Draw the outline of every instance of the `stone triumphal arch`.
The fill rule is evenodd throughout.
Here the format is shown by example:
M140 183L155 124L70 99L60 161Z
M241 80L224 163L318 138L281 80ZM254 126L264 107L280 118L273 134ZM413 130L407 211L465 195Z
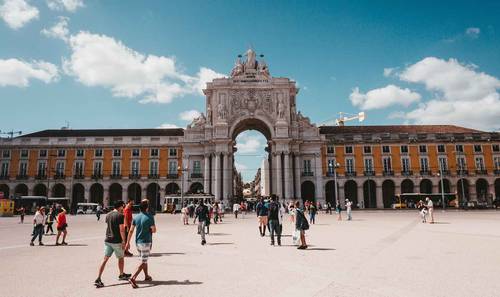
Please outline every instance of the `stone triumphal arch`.
M314 195L316 200L324 200L322 186L322 174L313 175L313 172L321 172L321 151L322 139L318 128L297 110L296 99L299 90L295 82L287 78L271 76L267 65L263 59L257 59L254 50L248 49L245 60L237 59L229 77L216 79L208 83L204 92L206 99L206 110L185 129L183 148L183 167L188 168L198 168L200 172L183 175L184 190L193 182L202 182L204 192L215 195L216 199L227 200L233 198L233 186L235 139L238 134L247 130L256 130L262 133L267 139L268 164L269 192L285 199L301 198L301 194ZM302 183L307 181L314 186L313 190L304 192ZM303 162L303 156L307 156L307 162ZM314 170L305 170L308 166Z

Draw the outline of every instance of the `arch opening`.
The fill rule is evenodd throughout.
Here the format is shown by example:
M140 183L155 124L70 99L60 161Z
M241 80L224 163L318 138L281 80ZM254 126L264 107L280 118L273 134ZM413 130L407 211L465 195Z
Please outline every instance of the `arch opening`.
M377 207L376 202L376 183L372 180L368 180L364 182L363 187L363 200L364 208L375 208Z
M94 183L90 188L90 202L93 203L103 204L104 192L103 186L102 185L98 183Z
M382 191L384 208L391 208L392 205L395 199L395 185L394 181L390 180L385 180L382 185Z
M311 202L315 202L315 186L313 182L309 181L304 181L301 185L301 195L303 202L309 201Z
M345 199L349 199L352 203L352 207L359 207L358 197L357 184L354 180L348 180L344 185L344 187Z

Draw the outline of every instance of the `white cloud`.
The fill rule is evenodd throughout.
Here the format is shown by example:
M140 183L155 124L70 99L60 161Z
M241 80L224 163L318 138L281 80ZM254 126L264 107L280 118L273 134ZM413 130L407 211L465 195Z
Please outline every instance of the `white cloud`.
M193 82L193 87L195 91L196 91L201 95L203 95L203 91L206 87L206 83L211 81L216 78L221 78L226 76L211 69L203 67L201 67L195 78L193 78L194 84Z
M381 88L371 90L364 94L360 92L358 87L354 88L352 92L349 97L353 105L365 110L386 108L393 105L399 105L408 106L413 103L419 101L421 97L418 93L414 92L407 88L403 89L393 85L388 85L388 86Z
M39 11L36 7L32 6L24 0L5 0L3 4L4 5L0 5L0 16L7 24L10 28L14 29L18 29L22 27L30 21L39 17Z
M181 112L179 115L180 119L186 121L190 122L194 119L200 116L201 114L199 111L195 110L189 110L187 111Z
M158 128L163 129L167 129L180 128L177 125L168 123L164 123L157 127Z
M79 8L84 7L84 3L83 0L46 0L47 4L50 9L59 11L66 10L70 12L74 12Z
M466 36L471 37L469 38L475 39L479 37L480 33L480 28L474 27L470 27L465 30L465 32Z
M400 75L401 79L408 82L422 84L431 92L435 94L436 98L423 103L416 109L406 113L405 117L415 123L424 124L454 124L481 129L493 129L498 127L500 116L500 96L497 90L500 86L500 79L476 70L478 66L464 65L453 59L445 60L433 57L428 57L406 68Z
M243 171L248 170L248 166L245 165L241 163L235 161L235 166L236 170L240 172Z
M0 59L0 86L5 86L28 87L30 79L37 79L46 83L50 83L59 80L58 68L53 64L42 61L34 61L30 63L16 59L10 59L4 60Z
M265 145L266 144L261 142L261 137L257 136L242 136L237 138L236 142L237 152L240 154L250 154L254 153L261 152L264 150Z
M58 16L58 22L54 24L51 28L41 30L41 34L52 38L60 39L66 42L68 41L69 30L68 29L68 24L69 18L60 16L59 18Z
M64 68L66 73L74 77L83 84L89 86L97 86L109 88L114 96L119 97L135 98L139 97L139 103L170 103L174 98L181 97L187 94L198 94L203 87L204 81L214 76L215 72L207 68L202 67L196 76L189 76L179 71L176 67L176 62L173 57L168 57L142 54L126 46L121 42L105 35L94 34L87 32L81 32L70 36L69 43L72 53L70 58L64 61Z

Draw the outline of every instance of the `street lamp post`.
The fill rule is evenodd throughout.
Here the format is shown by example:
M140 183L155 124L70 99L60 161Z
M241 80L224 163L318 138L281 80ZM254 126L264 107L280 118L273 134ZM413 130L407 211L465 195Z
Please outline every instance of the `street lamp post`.
M442 168L442 164L443 163L439 162L439 167L440 173L439 171L438 175L440 178L441 182L441 186L442 204L442 210L444 213L445 209L445 205L444 190L443 175Z
M181 168L179 165L178 170L182 171L181 172L181 208L184 207L184 177L185 171L186 173L188 169L187 167Z
M339 205L339 195L337 179L337 174L336 169L340 167L340 163L336 162L335 163L332 167L332 165L330 162L329 167L331 168L333 167L334 180L335 184L335 191L336 205Z

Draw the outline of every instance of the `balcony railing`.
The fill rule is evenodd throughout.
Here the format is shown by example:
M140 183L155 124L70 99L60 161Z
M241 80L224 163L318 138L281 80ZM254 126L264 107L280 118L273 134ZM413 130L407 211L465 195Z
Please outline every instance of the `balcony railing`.
M148 177L148 179L159 179L159 175L157 174L149 174Z
M10 176L8 175L0 175L0 180L6 180L10 179Z
M178 173L171 173L167 174L167 179L178 179L179 176Z
M420 175L425 176L429 176L433 173L429 170L421 170L420 173Z
M203 174L201 173L191 173L191 178L203 178Z
M495 175L500 175L500 169L495 169L494 172Z
M37 174L35 177L35 179L40 180L42 180L47 179L47 175L45 174Z
M85 178L86 177L82 174L76 174L72 177L75 179L80 179L80 180Z
M110 179L121 179L122 177L122 175L120 174L111 174L110 177Z
M93 174L92 174L91 178L95 180L102 179L103 177L101 173L95 173Z
M16 180L27 180L28 178L29 177L25 174L18 174L20 175L16 175Z
M413 175L413 171L409 170L404 170L406 171L402 171L401 174L403 176L411 176Z
M356 171L346 171L345 174L346 177L355 177L357 175Z
M394 171L392 170L386 170L388 171L384 171L383 174L385 176L394 176Z
M445 175L451 175L450 170L441 170L442 174Z
M314 176L314 173L312 172L302 172L302 176L306 177L309 176Z
M60 179L58 180L65 179L65 175L63 174L57 173L54 175L54 179Z
M364 174L364 176L375 176L375 172L372 170L367 170L363 172Z
M468 175L468 170L460 169L458 170L457 171L457 175L461 176L466 175Z
M131 173L133 174L129 174L129 179L140 179L141 177L141 175L137 173Z
M326 174L327 177L334 177L335 175L335 173L333 172L327 171Z
M485 169L478 169L474 172L476 172L476 175L487 175L487 170Z

